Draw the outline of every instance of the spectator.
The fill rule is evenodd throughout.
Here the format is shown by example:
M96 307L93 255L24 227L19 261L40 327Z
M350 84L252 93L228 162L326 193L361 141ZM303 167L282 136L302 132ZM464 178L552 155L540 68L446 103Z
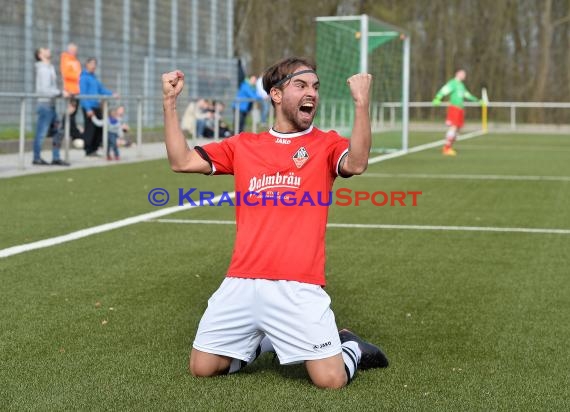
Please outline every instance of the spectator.
M205 130L208 126L208 124L211 120L213 111L213 105L206 99L201 98L196 101L190 101L184 112L181 123L181 129L196 138L200 138L204 137Z
M69 131L69 135L72 140L73 146L78 149L84 149L83 130L77 125L75 116L77 112L79 104L78 100L73 97L67 101L67 111L69 114L70 124ZM61 135L63 139L65 131L66 116L65 113L62 117L61 126Z
M77 57L78 48L74 43L70 43L67 48L67 51L61 53L60 60L60 70L63 82L63 89L72 95L76 95L80 93L80 86L81 64Z
M69 130L69 136L72 140L72 144L74 148L80 149L84 149L84 142L83 137L82 130L76 123L75 119L75 115L77 111L79 103L76 98L71 97L67 102L67 111L69 114L70 123ZM66 114L62 115L61 126L53 138L53 147L59 150L61 147L61 142L65 139Z
M206 126L204 130L204 137L209 138L215 137L215 127L216 119L217 117L218 129L218 136L222 138L226 138L232 136L233 132L226 123L223 118L223 113L225 109L225 105L222 101L218 101L214 103L214 108L207 122Z
M120 125L121 133L119 133L119 137L116 144L120 147L130 147L131 145L135 145L131 140L126 137L130 129L128 124L125 121L125 107L121 105L116 108L116 115Z
M213 109L210 102L204 99L199 99L196 104L195 111L196 127L195 136L198 138L204 137L204 132Z
M94 116L99 119L103 118L99 100L95 99L81 99L81 105L85 122L85 129L84 133L85 149L86 156L94 157L98 156L97 151L102 142L102 128L95 125L91 118ZM106 88L96 77L95 72L97 65L97 60L93 57L89 57L85 64L85 68L82 72L80 78L80 93L83 95L109 95L118 96Z
M196 138L197 129L196 128L196 112L197 102L190 101L186 108L182 117L181 124L180 126L182 131Z
M263 87L263 79L261 75L256 82L256 91L259 98L261 99L259 103L260 109L261 122L263 126L266 126L268 121L269 107L269 96Z
M60 71L63 82L63 89L72 96L80 94L80 77L82 69L80 61L77 57L78 49L77 45L73 43L69 43L67 47L67 51L62 52L60 58ZM78 130L76 126L77 102L76 102L74 111L70 112L70 125L71 127L70 134L75 144L84 147L84 142L81 134L81 140L76 140L77 132Z
M36 87L36 93L42 96L37 98L37 113L38 117L33 149L33 165L48 165L49 163L41 158L41 150L44 138L49 134L54 137L54 143L52 149L52 165L70 166L69 164L60 159L60 145L58 140L62 137L56 132L59 126L55 106L55 98L62 95L67 96L67 92L63 92L58 89L56 83L56 74L54 66L51 63L51 51L47 48L40 48L35 51Z
M108 130L107 160L112 160L110 153L112 149L114 158L116 161L120 160L120 156L118 146L118 139L123 137L123 131L119 116L118 115L117 108L110 110L108 118L109 123Z
M120 154L118 148L118 139L123 137L123 131L120 119L118 113L118 108L114 108L109 110L108 116L107 131L108 142L106 155L108 160L114 160L111 156L111 149L113 152L115 160L120 160ZM99 127L103 128L103 120L93 116L91 119L94 124Z
M236 95L236 100L233 106L234 110L237 106L239 109L239 125L238 129L240 134L244 129L244 128L248 113L251 111L253 104L252 99L261 100L256 91L255 86L257 80L256 76L250 76L249 78L244 80L241 84Z

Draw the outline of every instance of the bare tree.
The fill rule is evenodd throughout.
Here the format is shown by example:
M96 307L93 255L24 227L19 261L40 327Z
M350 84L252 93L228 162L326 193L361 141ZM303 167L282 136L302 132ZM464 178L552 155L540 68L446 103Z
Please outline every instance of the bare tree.
M315 56L316 27L315 18L319 16L366 14L407 29L412 36L411 97L416 100L430 100L440 85L451 76L456 68L465 67L469 72L468 85L475 93L486 85L493 100L570 100L570 0L429 0L322 0L283 0L278 3L261 0L236 0L235 50L248 64L249 72L258 73L276 59L293 54Z

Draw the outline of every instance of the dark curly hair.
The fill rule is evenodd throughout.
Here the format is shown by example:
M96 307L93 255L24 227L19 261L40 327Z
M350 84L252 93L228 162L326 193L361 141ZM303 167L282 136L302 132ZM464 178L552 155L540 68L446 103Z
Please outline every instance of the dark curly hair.
M288 57L277 62L264 71L263 78L263 89L269 94L271 89L288 75L295 72L296 69L302 66L305 66L315 71L317 70L316 64L310 59L302 57Z

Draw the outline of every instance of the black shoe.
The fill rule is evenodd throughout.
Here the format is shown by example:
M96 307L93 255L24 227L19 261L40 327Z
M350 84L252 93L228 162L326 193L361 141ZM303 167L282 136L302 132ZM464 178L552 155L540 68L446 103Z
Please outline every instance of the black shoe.
M33 160L32 164L35 165L49 165L50 163L41 158L38 159L34 160Z
M342 329L339 333L341 343L349 341L355 341L358 345L361 351L361 358L358 367L360 370L364 370L374 368L386 368L389 364L388 359L382 350L382 349L370 343L365 341L352 332L346 329Z
M53 160L51 164L53 165L64 166L70 166L70 164L60 159L56 160Z

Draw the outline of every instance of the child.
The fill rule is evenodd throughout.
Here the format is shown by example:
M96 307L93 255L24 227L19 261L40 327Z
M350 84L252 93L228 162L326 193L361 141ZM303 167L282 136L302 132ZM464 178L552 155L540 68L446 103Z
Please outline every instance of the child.
M108 135L107 160L112 160L110 153L111 150L113 150L115 160L120 160L119 149L118 150L117 140L123 136L123 129L117 113L117 108L109 110L108 122L109 120Z
M130 129L128 124L124 122L125 112L125 107L121 105L116 108L117 112L116 113L123 133L119 135L117 142L118 147L127 147L136 146L136 143L132 142L127 136Z
M108 121L108 137L107 156L107 160L114 160L111 156L111 149L113 152L115 160L120 160L120 155L117 143L118 139L123 137L123 133L124 133L122 125L118 116L118 108L114 108L109 110ZM99 127L103 127L103 120L97 118L93 115L92 120L95 125Z

